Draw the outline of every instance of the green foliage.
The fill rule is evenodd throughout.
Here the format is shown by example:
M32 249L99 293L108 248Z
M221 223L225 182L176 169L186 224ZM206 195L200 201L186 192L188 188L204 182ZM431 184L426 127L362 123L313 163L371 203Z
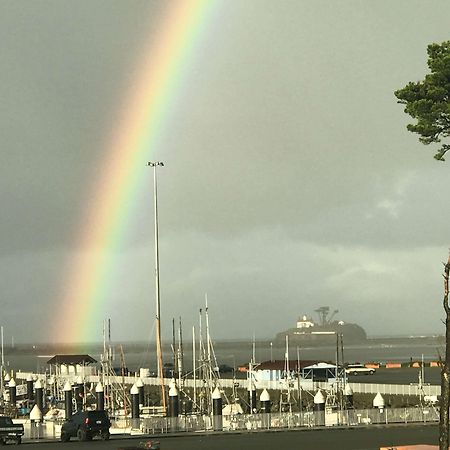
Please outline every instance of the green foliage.
M441 44L432 43L427 47L429 72L422 81L416 82L410 82L403 88L398 90L394 93L400 103L406 105L404 111L418 122L406 125L408 130L420 134L419 141L426 145L433 143L441 143L442 138L447 138L450 134L450 40ZM450 150L450 144L443 143L434 157L443 162L445 153Z

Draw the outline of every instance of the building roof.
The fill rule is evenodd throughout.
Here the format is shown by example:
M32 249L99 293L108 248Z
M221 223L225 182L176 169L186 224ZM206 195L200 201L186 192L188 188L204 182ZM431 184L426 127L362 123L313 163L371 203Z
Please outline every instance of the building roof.
M284 370L286 364L285 360L276 360L272 361L267 361L263 362L256 367L255 366L255 370ZM300 369L313 365L319 362L316 360L300 360ZM289 368L292 372L297 370L298 360L290 360L289 363Z
M320 363L313 364L309 366L305 367L305 369L336 369L336 365L323 362L318 362Z
M98 362L93 358L86 354L82 355L56 355L46 362L50 365L60 365L64 364L71 365L86 365Z

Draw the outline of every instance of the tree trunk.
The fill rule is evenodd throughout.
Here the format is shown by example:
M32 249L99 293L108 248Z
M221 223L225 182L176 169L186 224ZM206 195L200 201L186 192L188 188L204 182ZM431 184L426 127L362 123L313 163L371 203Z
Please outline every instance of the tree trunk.
M449 446L449 417L450 395L450 308L448 300L449 292L450 255L448 261L445 265L443 277L444 277L444 293L443 304L446 315L445 324L446 329L445 352L445 360L441 364L441 393L440 412L439 435L439 450L448 450Z

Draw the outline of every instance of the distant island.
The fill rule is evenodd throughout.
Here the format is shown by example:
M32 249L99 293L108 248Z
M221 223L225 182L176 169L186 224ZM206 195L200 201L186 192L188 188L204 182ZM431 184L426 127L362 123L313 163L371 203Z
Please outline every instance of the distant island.
M341 320L333 320L338 311L337 309L330 314L330 307L326 306L322 306L314 311L319 314L319 323L314 322L313 319L304 315L298 319L295 328L290 328L277 334L275 338L276 344L281 345L285 342L287 335L290 344L306 346L331 345L336 344L337 335L342 335L344 344L364 343L367 339L367 335L364 329L359 325L352 323L347 323Z

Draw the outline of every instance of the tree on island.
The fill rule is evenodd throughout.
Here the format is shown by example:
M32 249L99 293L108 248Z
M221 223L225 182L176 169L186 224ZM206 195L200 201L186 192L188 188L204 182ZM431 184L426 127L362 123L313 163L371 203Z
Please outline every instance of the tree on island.
M398 102L405 105L404 111L418 122L406 125L409 131L420 134L419 141L426 145L439 142L440 146L433 158L441 161L445 161L444 155L450 150L450 143L442 143L442 139L450 137L450 40L440 44L432 43L427 47L429 72L422 81L416 82L410 82L403 88L394 92ZM441 395L439 433L439 450L449 450L449 418L450 396L450 321L449 288L450 256L444 266L444 289L443 306L446 314L445 323L446 334L445 345L445 360L441 362Z

